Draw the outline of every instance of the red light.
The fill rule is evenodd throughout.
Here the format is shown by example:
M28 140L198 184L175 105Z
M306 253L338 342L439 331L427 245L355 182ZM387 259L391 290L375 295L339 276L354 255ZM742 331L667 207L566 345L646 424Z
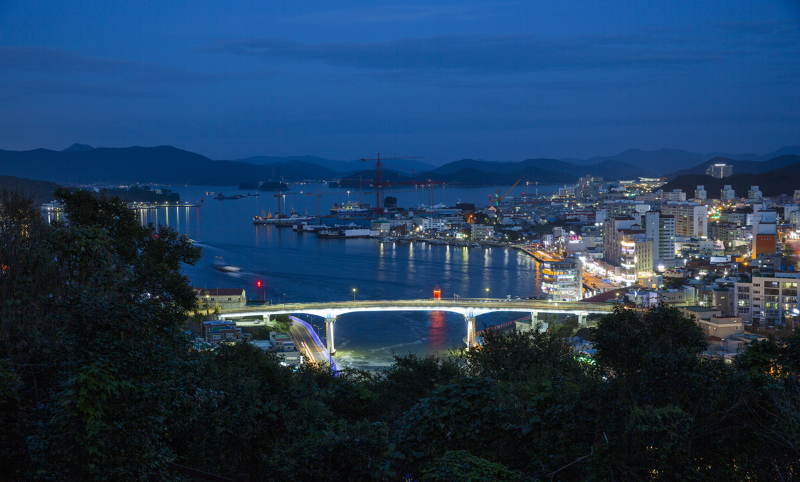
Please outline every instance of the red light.
M262 285L262 282L261 281L257 281L257 286L259 289Z

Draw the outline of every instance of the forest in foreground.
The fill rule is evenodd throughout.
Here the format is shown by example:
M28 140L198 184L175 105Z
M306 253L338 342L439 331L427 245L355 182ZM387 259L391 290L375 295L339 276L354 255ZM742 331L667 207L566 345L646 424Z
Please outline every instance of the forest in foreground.
M0 463L3 480L116 481L198 481L169 467L170 462L231 478L247 473L250 481L487 481L800 480L800 335L754 343L731 364L700 356L707 343L698 325L673 308L661 307L642 312L620 308L601 320L591 335L599 352L591 365L577 359L568 340L548 332L487 333L482 347L426 357L399 356L384 373L347 369L334 375L327 366L284 367L276 357L244 342L209 351L194 351L185 333L188 313L196 308L195 294L180 267L197 262L202 252L169 227L142 225L123 200L83 191L60 189L54 195L64 206L68 223L46 224L31 200L7 191L0 198Z

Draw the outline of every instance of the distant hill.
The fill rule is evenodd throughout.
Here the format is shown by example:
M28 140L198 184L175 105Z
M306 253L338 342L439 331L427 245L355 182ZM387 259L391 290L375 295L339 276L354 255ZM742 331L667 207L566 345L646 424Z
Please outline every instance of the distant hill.
M421 174L414 179L420 181L430 179L456 185L473 186L512 185L518 180L522 183L527 182L545 184L558 184L573 183L578 180L576 175L565 173L556 173L533 167L524 167L511 172L489 172L470 167L466 167L454 172L439 173L432 171ZM374 178L374 171L362 171L348 174L346 178L340 181L340 187L355 187L359 185L359 175L364 186L368 186ZM382 176L383 181L400 182L411 182L411 177L392 171L383 171Z
M663 191L670 191L674 189L680 189L687 194L687 198L693 197L697 185L703 185L709 199L720 199L720 191L724 185L730 185L738 197L746 197L747 193L751 186L758 186L764 197L771 197L783 194L791 195L796 189L800 188L800 164L790 165L769 172L758 174L749 174L745 173L735 174L727 178L717 179L707 175L682 175L662 186Z
M740 161L748 160L757 161L763 161L786 155L800 155L800 145L796 146L787 146L767 154L759 155L747 153L743 154L733 154L717 152L705 153L697 153L676 149L660 149L652 151L644 151L637 149L629 149L614 156L596 156L588 159L562 158L563 161L579 165L594 165L607 160L615 160L654 171L659 175L664 175L671 172L687 170L715 158L725 158L729 160Z
M318 165L342 173L356 172L369 166L373 166L375 162L364 162L360 160L346 161L327 159L314 156L290 156L286 157L264 156L254 156L237 160L240 162L259 165L266 165L278 163L282 163L291 164L296 162L300 162ZM395 160L389 159L385 161L388 167L394 167L403 170L408 170L409 174L412 168L416 172L428 171L435 169L435 166L424 162L411 160Z
M62 150L61 152L80 152L92 150L93 148L92 146L85 144L80 144L76 143L71 145L71 146L67 148Z
M341 174L321 166L307 163L278 163L267 166L260 166L232 161L212 161L204 156L168 146L159 147L99 148L81 151L64 152L41 149L26 151L0 151L0 174L29 178L37 178L65 184L86 183L113 183L223 185L238 185L243 182L278 181L300 181L310 179L337 179Z
M733 160L729 158L717 157L702 163L689 169L680 170L667 175L668 180L674 179L682 175L704 175L709 166L715 164L727 164L732 166L733 174L758 174L767 172L800 162L800 156L796 155L784 155L761 161L747 161Z
M489 173L495 173L508 174L523 169L532 168L555 173L567 173L577 177L585 175L601 176L608 180L623 179L629 179L639 177L655 177L653 173L632 165L617 161L607 160L593 166L582 166L555 159L537 158L539 159L529 159L519 162L494 162L466 159L446 164L430 172L434 174L447 175L466 169L472 169Z
M55 183L45 181L28 179L11 176L0 175L0 190L16 191L27 197L32 198L37 206L54 200L53 193L60 185Z

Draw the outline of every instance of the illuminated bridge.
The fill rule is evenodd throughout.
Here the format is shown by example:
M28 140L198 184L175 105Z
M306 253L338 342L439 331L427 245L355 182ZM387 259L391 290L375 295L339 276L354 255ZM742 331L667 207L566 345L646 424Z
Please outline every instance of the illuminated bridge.
M444 300L423 299L415 300L332 302L280 304L256 306L221 313L219 318L231 320L248 317L263 317L268 320L270 316L282 314L303 314L322 317L326 320L327 348L331 354L335 353L333 326L337 316L348 313L370 312L427 311L445 311L458 313L464 316L467 322L467 343L470 348L475 345L475 317L492 312L517 312L530 313L532 325L537 324L537 314L542 313L569 314L578 316L580 326L586 326L586 317L590 314L607 314L613 310L614 305L598 303L490 299L474 299Z

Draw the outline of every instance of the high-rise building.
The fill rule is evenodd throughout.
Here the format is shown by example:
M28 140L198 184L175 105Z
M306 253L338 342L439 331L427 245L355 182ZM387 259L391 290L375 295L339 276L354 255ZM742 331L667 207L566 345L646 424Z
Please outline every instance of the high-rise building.
M621 255L619 263L621 270L622 281L628 284L633 284L641 277L648 277L653 275L653 240L646 237L645 233L641 231L627 230L620 230L620 249Z
M632 230L641 231L641 228L636 219L629 217L615 217L617 218L606 219L603 232L603 260L614 266L620 266L621 248L621 230Z
M671 215L665 215L658 211L650 211L645 213L644 222L644 229L646 238L652 239L653 245L653 266L657 267L661 265L669 265L669 262L675 260L675 218Z
M724 185L723 189L721 190L720 191L720 200L724 202L724 201L728 201L736 199L735 192L731 187L731 185Z
M748 192L748 199L754 200L758 200L762 199L762 192L760 191L758 186L751 186L751 188Z
M702 237L707 237L707 229L708 207L697 203L683 202L672 202L662 205L661 212L664 215L669 215L674 217L675 223L675 236Z
M665 192L661 191L662 193L662 201L686 201L686 194L680 189L676 189L670 192Z
M695 199L702 200L707 200L707 191L705 190L703 185L698 185L696 190L695 191Z
M707 168L706 174L719 179L731 176L732 174L732 166L725 164L713 164Z

